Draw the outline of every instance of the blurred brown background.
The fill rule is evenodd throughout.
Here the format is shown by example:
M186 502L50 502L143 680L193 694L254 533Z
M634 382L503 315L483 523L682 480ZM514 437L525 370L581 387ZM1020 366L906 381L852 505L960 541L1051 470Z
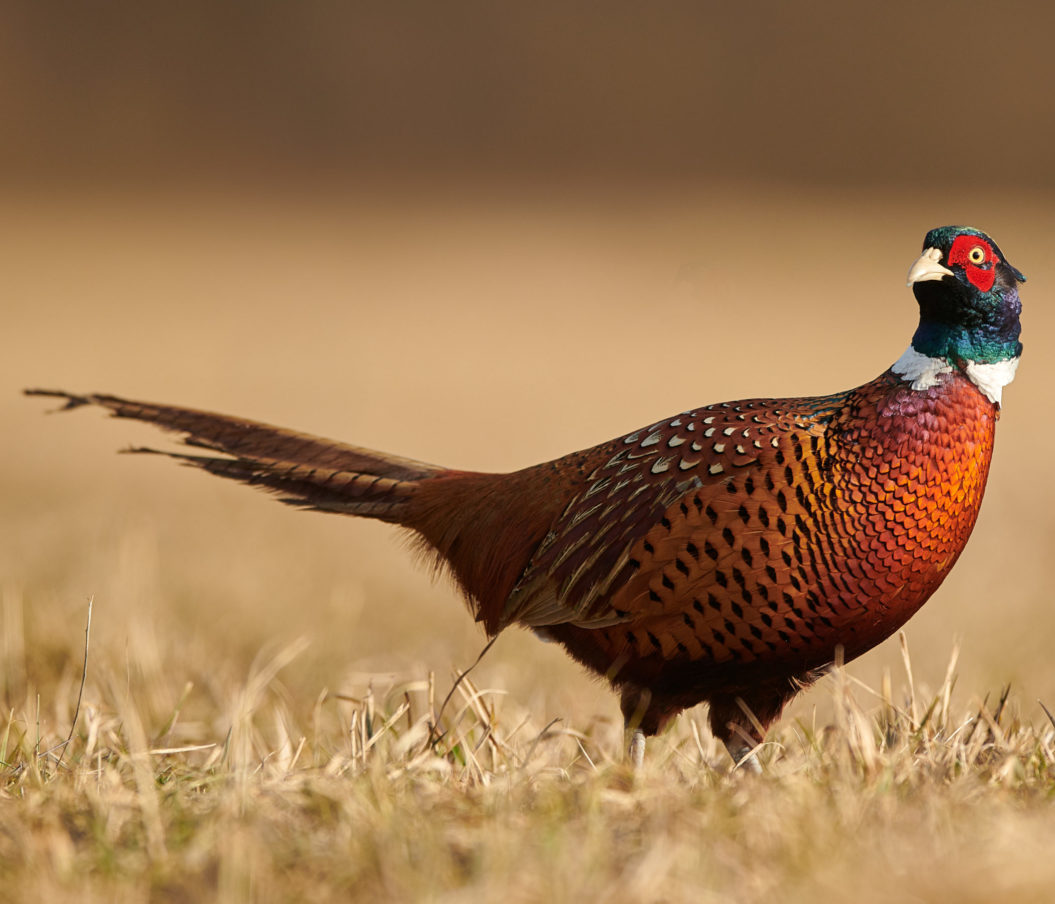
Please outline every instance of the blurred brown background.
M0 59L0 104L8 126L0 158L6 170L23 169L50 177L56 169L86 177L193 175L222 179L279 168L300 181L311 167L337 179L366 174L513 178L647 180L802 180L836 186L884 185L1051 188L1050 148L1055 137L1055 100L1050 49L1055 13L1047 4L917 3L904 0L869 6L832 0L798 3L674 3L651 8L628 2L504 3L120 3L74 7L26 2L6 3Z
M360 686L366 674L468 663L482 640L449 588L416 569L385 526L291 512L258 495L156 461L114 457L114 447L158 440L151 432L86 413L50 418L17 392L27 384L104 391L225 410L460 467L508 470L582 447L691 406L730 398L833 391L871 379L901 354L915 326L915 306L903 277L929 227L963 221L988 229L1030 281L1024 289L1026 358L1006 401L986 505L973 541L949 581L908 629L920 677L936 686L955 637L963 641L959 692L966 702L1011 680L1023 708L1055 699L1049 583L1055 492L1049 479L1053 263L1054 10L1041 4L787 3L311 4L6 4L0 34L0 279L4 350L0 360L0 566L5 660L25 660L36 679L80 668L64 652L78 645L85 598L95 594L98 654L126 657L130 669L178 671L193 656L240 675L259 648L305 634L313 646L287 679L307 693ZM546 717L616 716L615 702L558 652L514 631L488 656L480 683L504 687ZM899 658L890 643L854 667L869 682ZM797 705L801 715L825 699L815 693Z

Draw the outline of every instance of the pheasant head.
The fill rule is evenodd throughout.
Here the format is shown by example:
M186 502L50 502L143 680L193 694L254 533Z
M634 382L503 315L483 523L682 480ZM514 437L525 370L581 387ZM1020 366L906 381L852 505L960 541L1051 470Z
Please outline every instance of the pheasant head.
M910 269L907 279L920 306L920 322L909 348L893 369L916 389L925 389L936 384L938 375L956 369L965 373L992 402L999 403L1002 387L1012 381L1023 346L1019 340L1021 307L1016 284L1026 281L1022 273L1007 262L999 248L985 233L971 227L947 226L931 230L924 239L923 253Z

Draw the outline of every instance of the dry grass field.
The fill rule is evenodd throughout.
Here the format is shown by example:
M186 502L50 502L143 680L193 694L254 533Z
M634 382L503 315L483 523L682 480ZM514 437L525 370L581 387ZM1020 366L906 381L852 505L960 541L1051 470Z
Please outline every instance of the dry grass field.
M4 349L0 364L0 882L4 901L776 901L935 902L1050 901L1055 895L1055 727L1042 704L1055 712L1054 615L1049 587L1055 499L1050 473L1055 207L1038 196L797 194L757 187L610 194L409 191L399 198L364 189L254 195L209 191L7 197L0 213ZM768 740L762 776L736 774L694 710L650 746L642 773L627 772L616 700L557 650L518 630L502 636L439 712L456 674L474 662L485 640L450 587L415 566L396 532L382 525L291 511L256 493L158 460L113 455L121 446L163 442L151 429L82 412L44 417L45 401L19 395L25 385L109 392L230 412L458 467L505 470L550 458L698 404L734 398L832 391L872 379L906 348L917 314L903 277L927 228L963 220L987 229L1030 280L1023 290L1025 359L1007 392L986 502L972 542L946 584L906 629L905 649L895 638L798 698ZM92 629L79 709L89 599Z

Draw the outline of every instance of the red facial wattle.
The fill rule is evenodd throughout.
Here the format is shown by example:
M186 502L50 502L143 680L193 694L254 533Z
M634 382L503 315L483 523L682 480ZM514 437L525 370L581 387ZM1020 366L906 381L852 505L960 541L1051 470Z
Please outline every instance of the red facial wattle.
M995 280L995 265L999 260L990 244L977 236L964 234L956 237L947 257L947 265L961 267L969 281L982 292L990 292ZM983 256L979 258L979 250Z

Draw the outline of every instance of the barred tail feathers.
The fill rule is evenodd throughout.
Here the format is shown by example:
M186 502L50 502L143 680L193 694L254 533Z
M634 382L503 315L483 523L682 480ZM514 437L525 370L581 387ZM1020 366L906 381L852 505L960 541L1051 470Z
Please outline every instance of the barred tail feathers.
M555 475L533 467L509 475L459 471L232 416L188 408L129 400L105 394L76 394L58 390L28 389L24 394L64 400L63 411L89 405L108 409L113 416L151 423L164 430L179 434L184 445L218 454L161 450L141 447L126 450L133 453L164 455L182 464L268 491L284 503L303 508L368 517L402 526L415 534L421 547L442 568L448 568L465 595L475 617L493 634L506 625L505 603L534 552L559 514L561 495L546 491Z
M30 389L24 394L65 400L63 411L91 404L109 410L113 416L151 423L164 430L180 434L183 445L212 451L222 455L195 454L140 447L126 450L133 453L160 454L216 475L261 488L276 495L282 502L304 508L350 514L401 523L419 483L447 470L442 467L245 419L201 410L129 400L110 395L94 394L79 395L58 390Z

